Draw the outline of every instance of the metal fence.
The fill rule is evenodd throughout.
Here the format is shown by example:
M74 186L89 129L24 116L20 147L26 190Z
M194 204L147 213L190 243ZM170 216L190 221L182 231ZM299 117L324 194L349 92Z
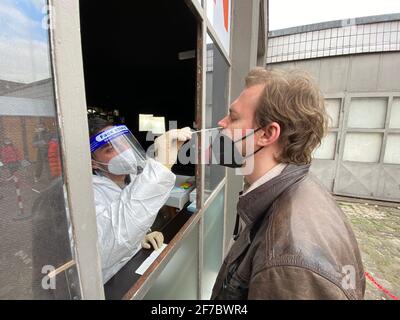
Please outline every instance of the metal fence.
M400 18L396 21L392 21L358 24L355 18L331 23L319 24L279 30L270 32L268 42L267 63L271 63L314 58L350 54L400 50ZM319 27L321 30L314 30ZM328 27L332 25L336 27Z

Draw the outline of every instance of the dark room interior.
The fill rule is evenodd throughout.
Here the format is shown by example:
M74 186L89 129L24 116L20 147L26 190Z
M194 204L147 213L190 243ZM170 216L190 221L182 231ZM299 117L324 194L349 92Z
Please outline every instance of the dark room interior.
M80 0L80 17L87 107L98 107L108 110L118 109L125 122L146 150L153 142L146 141L147 132L138 132L139 114L152 114L165 117L167 131L169 121L177 121L178 128L189 126L193 129L195 118L196 80L196 58L180 60L179 53L196 49L197 21L183 0L159 0L156 7L151 1L98 1ZM174 173L194 175L194 166L183 166L178 164L174 166Z

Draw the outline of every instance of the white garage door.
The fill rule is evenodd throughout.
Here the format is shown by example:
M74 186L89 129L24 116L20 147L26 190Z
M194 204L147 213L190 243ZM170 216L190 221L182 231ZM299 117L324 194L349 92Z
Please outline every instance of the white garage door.
M364 96L360 94L348 94L347 96L327 98L326 103L327 109L331 119L329 132L318 149L314 153L314 159L311 169L321 180L329 190L336 194L356 197L395 201L400 201L400 94L380 94Z

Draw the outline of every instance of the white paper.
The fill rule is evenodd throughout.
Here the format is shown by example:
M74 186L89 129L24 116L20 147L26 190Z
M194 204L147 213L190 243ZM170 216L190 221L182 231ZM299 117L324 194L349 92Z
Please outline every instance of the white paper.
M152 133L155 134L161 134L165 133L165 118L163 117L153 117L152 120Z
M152 122L153 114L139 114L139 131L151 131L152 129Z
M143 262L135 272L136 273L140 275L143 275L145 272L150 266L154 261L161 253L167 246L166 244L163 244L160 249L153 251L149 257Z

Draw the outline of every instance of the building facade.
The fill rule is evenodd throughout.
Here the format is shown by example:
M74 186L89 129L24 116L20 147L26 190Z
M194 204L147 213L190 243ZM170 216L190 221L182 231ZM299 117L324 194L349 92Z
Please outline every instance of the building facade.
M398 202L400 198L400 23L400 14L392 14L335 21L272 31L268 35L267 68L298 68L308 71L319 85L325 96L327 109L331 119L329 131L322 144L315 152L311 169L331 192L337 195Z

